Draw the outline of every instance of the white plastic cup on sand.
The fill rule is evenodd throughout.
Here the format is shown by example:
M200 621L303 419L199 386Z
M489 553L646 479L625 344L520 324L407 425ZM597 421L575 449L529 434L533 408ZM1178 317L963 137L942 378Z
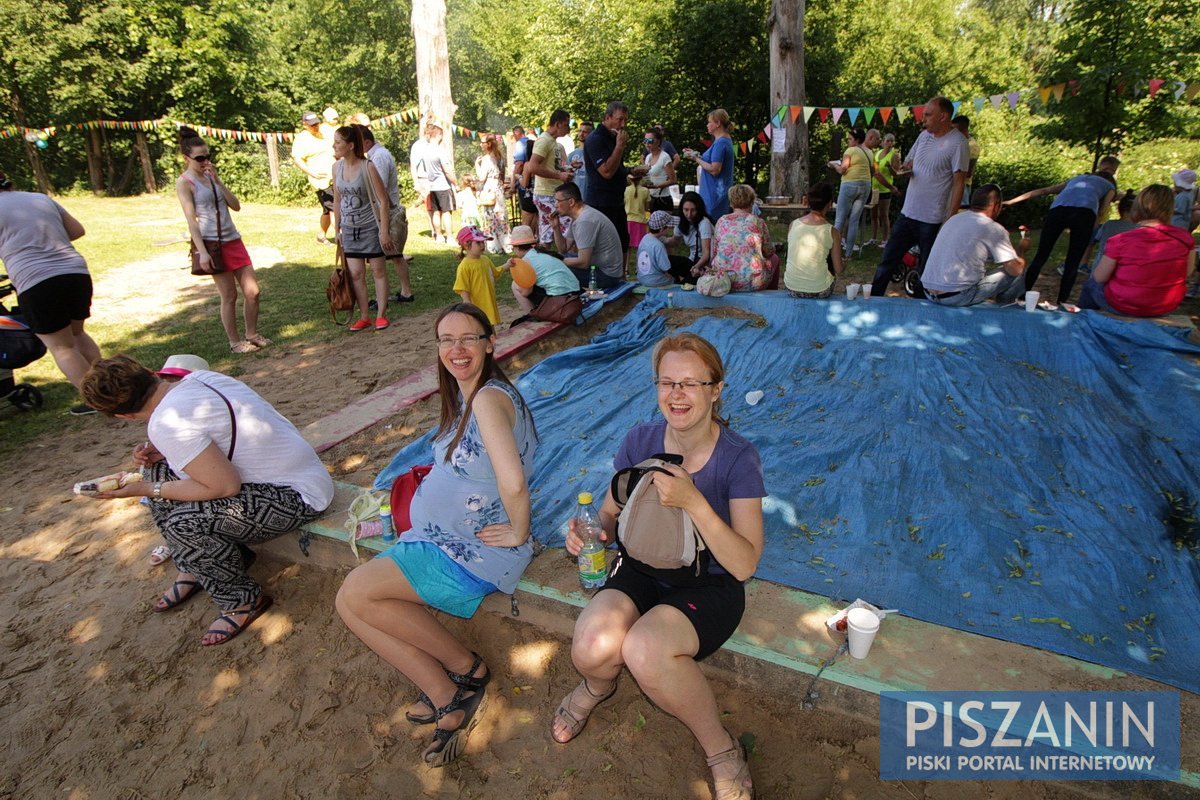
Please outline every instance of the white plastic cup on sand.
M872 291L873 287L872 284L866 283L861 285L861 290L863 299L869 299L872 295Z
M865 659L868 654L880 626L880 620L874 612L864 608L854 608L847 615L848 646L850 655L857 659Z
M846 285L846 296L848 300L854 300L858 294L861 287L859 283L851 283Z
M753 406L757 405L761 401L764 396L764 392L760 390L752 390L754 391L747 392L745 396L745 401L748 405Z
M1028 313L1036 310L1040 297L1040 293L1037 291L1027 291L1025 297L1025 309Z

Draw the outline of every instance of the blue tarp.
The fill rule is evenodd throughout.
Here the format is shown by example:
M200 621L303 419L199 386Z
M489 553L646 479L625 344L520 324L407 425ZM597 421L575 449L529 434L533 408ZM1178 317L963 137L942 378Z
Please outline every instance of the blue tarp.
M560 544L576 491L604 492L613 454L628 428L657 414L649 358L651 346L668 331L664 307L715 308L686 327L716 343L727 364L726 413L733 427L757 445L766 469L766 546L757 577L840 599L862 598L930 622L1039 647L1200 692L1200 636L1195 620L1200 604L1199 551L1176 547L1164 521L1170 509L1163 493L1200 499L1200 369L1189 358L1200 353L1183 331L1086 312L1072 315L985 306L955 310L901 299L797 301L774 291L711 300L691 293L655 291L590 344L547 357L518 380L543 437L532 485L535 536L547 544ZM428 436L402 450L376 481L382 489L403 469L430 460ZM744 402L749 390L766 392L757 407Z

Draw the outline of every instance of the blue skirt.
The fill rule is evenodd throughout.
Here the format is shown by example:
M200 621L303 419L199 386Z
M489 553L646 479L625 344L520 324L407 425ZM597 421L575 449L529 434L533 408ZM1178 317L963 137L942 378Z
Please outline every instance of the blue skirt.
M423 601L431 607L462 618L471 618L485 597L496 591L497 587L475 576L449 557L438 546L426 541L411 542L399 541L377 556L391 558Z

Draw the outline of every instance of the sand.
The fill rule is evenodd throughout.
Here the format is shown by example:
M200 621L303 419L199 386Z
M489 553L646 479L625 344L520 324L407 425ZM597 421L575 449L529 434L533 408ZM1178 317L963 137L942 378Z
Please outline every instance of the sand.
M69 494L74 481L129 466L128 453L145 437L143 425L93 417L65 420L60 434L37 442L9 459L0 516L4 532L0 548L0 716L0 798L352 798L434 796L608 800L613 797L708 798L712 792L702 754L682 725L650 704L626 674L615 698L601 707L583 734L566 748L550 741L547 730L557 701L577 682L565 637L511 617L481 613L473 621L450 623L485 657L498 677L465 755L446 769L428 769L418 759L430 729L411 726L401 716L414 691L405 680L352 636L333 611L333 597L350 565L325 569L297 559L263 557L250 570L277 602L247 633L222 647L201 648L199 638L217 611L200 595L171 613L153 613L150 604L174 576L169 566L151 567L146 556L160 541L144 509L133 501L98 502ZM729 731L753 737L752 767L761 798L1049 797L1059 790L1044 784L906 784L878 781L878 727L823 707L805 712L798 706L804 675L782 685L743 685L744 681L716 680L715 691ZM243 361L243 378L300 427L431 362L430 336L433 313L415 316L400 310L391 329L321 345L272 347ZM366 484L400 446L431 426L437 411L428 400L327 452L325 462L338 479ZM633 301L626 301L586 328L561 332L509 362L515 373L555 350L585 341ZM120 295L120 287L106 281L106 292Z

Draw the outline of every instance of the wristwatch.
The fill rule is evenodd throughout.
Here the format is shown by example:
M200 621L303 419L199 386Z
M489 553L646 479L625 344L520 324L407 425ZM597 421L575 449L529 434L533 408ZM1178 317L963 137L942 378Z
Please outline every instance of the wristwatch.
M152 498L157 501L162 499L161 493L161 489L163 484L160 480L153 483L152 490Z

